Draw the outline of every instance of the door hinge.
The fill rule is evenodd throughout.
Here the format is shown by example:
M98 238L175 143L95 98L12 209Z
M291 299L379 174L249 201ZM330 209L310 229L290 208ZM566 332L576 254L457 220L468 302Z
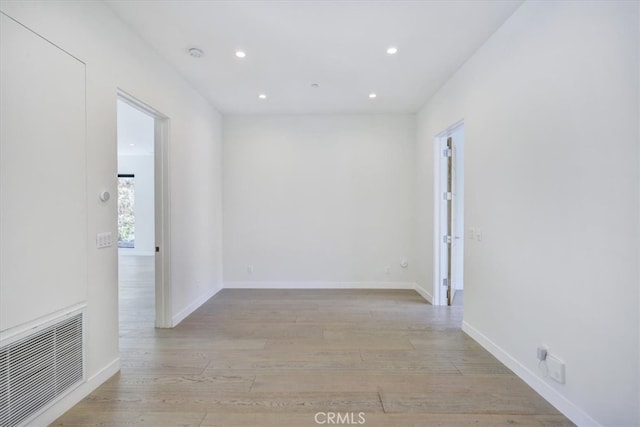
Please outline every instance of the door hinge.
M447 148L443 150L443 157L448 158L452 156L452 150L451 148Z
M447 235L443 236L443 243L447 244L451 244L451 242L452 240L450 235Z
M155 252L158 253L160 252L160 247L158 246L155 247Z
M442 286L444 287L448 287L448 278L443 278L442 281Z
M444 192L443 195L443 200L452 200L452 192Z

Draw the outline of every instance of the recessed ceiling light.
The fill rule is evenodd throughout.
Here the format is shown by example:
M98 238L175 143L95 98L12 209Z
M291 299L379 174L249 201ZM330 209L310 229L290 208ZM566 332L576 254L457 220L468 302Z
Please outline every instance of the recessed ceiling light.
M393 47L389 47L386 52L390 55L396 54L398 50L397 47L391 46Z
M311 87L316 88L320 87L319 86L319 84L317 83L313 83L312 82Z
M204 54L203 50L199 48L195 47L193 47L187 50L190 55L191 56L195 58L199 58L203 56Z
M130 143L129 146L134 147L135 145L136 144Z
M243 51L239 51L241 50L237 51L236 51L235 55L237 56L235 57L242 58L246 57L246 53Z
M372 99L377 97L377 94L375 93L370 93L369 95L369 99L370 98Z
M261 99L266 99L267 97L267 95L265 94L260 94L257 96Z

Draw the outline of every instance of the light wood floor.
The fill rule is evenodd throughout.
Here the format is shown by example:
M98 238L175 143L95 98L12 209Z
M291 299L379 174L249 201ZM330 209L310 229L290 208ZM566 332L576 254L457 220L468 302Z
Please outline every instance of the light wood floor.
M141 256L119 255L119 303L120 337L124 336L131 332L152 331L154 327L155 311L154 276L155 272L154 256Z
M121 353L121 371L53 424L63 426L318 426L314 418L318 412L335 412L357 423L361 412L367 426L562 426L573 425L511 372L460 330L462 307L432 307L413 291L395 290L223 290L173 330L155 330L152 325L153 311L146 302L136 311L134 293L149 296L149 286L134 277L124 284L122 308L132 311L122 316ZM317 420L321 422L328 420L321 413Z

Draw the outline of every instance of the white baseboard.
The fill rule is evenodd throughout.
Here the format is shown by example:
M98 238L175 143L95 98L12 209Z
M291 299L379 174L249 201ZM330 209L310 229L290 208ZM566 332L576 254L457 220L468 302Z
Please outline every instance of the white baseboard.
M30 421L27 425L32 426L40 426L49 425L78 403L115 374L120 370L120 359L116 358L98 372L67 395L47 409L41 414Z
M217 287L208 291L202 295L186 307L172 317L172 327L176 326L183 320L221 290L222 290L222 287Z
M248 282L224 282L224 288L235 289L415 289L416 284L413 282L319 282L287 282L253 281Z
M416 283L414 289L417 292L430 304L433 305L433 297L431 294L421 287Z
M462 330L477 342L524 381L552 405L578 426L584 426L601 427L603 426L586 413L586 412L549 385L542 379L479 331L465 321L462 322Z
M414 290L420 294L427 302L432 303L433 299L431 295L414 282L287 282L251 281L245 282L233 281L231 282L225 282L223 286L226 289L407 289Z

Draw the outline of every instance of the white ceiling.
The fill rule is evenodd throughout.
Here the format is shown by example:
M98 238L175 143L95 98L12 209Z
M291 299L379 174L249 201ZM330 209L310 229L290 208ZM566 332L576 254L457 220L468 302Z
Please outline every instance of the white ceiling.
M338 0L278 1L272 0L242 1L106 0L116 13L149 43L218 109L225 114L275 114L416 112L520 5L524 0L416 0L408 1ZM204 50L204 56L196 60L187 53L190 46ZM392 45L399 49L396 55L388 55L385 50ZM234 52L240 49L247 53L245 59L238 59ZM375 92L378 98L368 99L369 92ZM266 100L258 99L260 93L268 94ZM311 83L319 83L319 88L312 88Z

